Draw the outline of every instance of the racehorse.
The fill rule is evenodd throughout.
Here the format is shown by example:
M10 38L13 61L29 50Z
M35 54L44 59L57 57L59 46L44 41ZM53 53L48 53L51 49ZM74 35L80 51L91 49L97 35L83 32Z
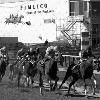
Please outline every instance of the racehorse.
M10 71L9 80L10 78L12 82L14 78L18 78L19 79L19 76L22 75L24 69L24 65L23 67L25 59L22 58L22 59L14 61L13 63L9 65L10 67ZM18 80L18 85L19 83L19 82Z
M41 80L42 81L41 77L42 79L42 73L41 69L44 69L44 67L42 63L41 65L40 64L40 60L38 61L33 60L35 59L31 59L28 57L29 58L25 57L27 58L23 58L18 61L16 61L12 64L10 66L10 73L11 71L10 75L10 79L13 80L14 75L16 77L17 75L18 81L18 88L20 84L20 80L23 76L27 78L26 79L25 86L29 86L29 80L33 81L32 82L32 85L34 81L33 80L34 76L37 75L38 71L40 76L39 77L40 84L41 82L42 84ZM39 68L39 64L40 66L40 67ZM43 71L44 73L44 70Z
M5 74L6 69L7 65L4 59L2 57L0 60L0 82Z
M86 79L91 79L93 76L93 83L94 81L93 90L93 94L95 94L96 82L96 80L94 76L93 71L94 70L93 67L94 69L93 63L93 59L89 59L89 60L84 61L79 64L75 65L70 65L67 70L66 74L60 86L59 85L59 90L61 87L70 76L74 77L73 78L71 83L69 84L68 93L69 94L71 86L74 85L77 80L82 79L83 79L83 80L85 84L85 96L87 94L86 87Z
M57 64L57 60L56 60L52 58L49 59L44 57L42 59L38 61L37 65L37 72L39 75L39 82L40 90L40 94L42 94L43 84L43 77L42 76L44 75L46 77L47 81L50 85L50 91L54 90L53 91L56 89L58 80L59 80L59 76L58 78L57 73L58 69ZM52 82L52 81L55 81L54 86ZM35 74L36 72L36 71L34 72Z
M45 72L47 79L49 82L50 86L50 90L55 90L56 86L57 88L57 83L59 79L59 77L57 75L58 68L57 65L57 61L55 61L55 60L51 58L52 59L50 59L47 61L45 62L47 63L45 68ZM53 87L52 80L56 81L55 82L54 86Z
M27 81L27 85L28 85L30 84L28 83L30 78L32 81L32 85L34 81L33 80L35 75L39 74L39 80L40 94L42 94L42 90L41 90L43 86L43 77L42 77L44 74L49 82L50 86L50 90L55 90L56 86L57 88L57 83L59 79L57 76L57 72L58 70L57 65L57 61L56 61L53 59L44 60L46 59L44 58L42 59L37 62L33 61L35 60L31 61L27 61L25 62L24 67L26 67L27 68L26 73L28 80ZM52 80L56 81L55 82L53 87Z

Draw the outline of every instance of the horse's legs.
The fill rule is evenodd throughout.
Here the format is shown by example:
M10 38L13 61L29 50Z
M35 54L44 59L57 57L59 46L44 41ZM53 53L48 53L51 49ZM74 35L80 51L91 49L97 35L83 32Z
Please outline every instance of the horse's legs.
M27 76L26 80L27 78L27 86L29 86L29 83L31 78L28 76Z
M5 73L6 72L2 73L2 79L4 77Z
M67 74L67 72L60 86L59 85L59 90L65 82L70 76L70 74Z
M90 78L92 84L93 83L95 83L91 86L93 86L93 95L95 95L96 82L96 80L94 76L93 77L93 82ZM87 95L87 87L85 79L84 80L85 85L85 89L84 92L85 90L85 95Z
M84 85L85 83L84 90L86 96L87 93L87 87L85 79L84 80Z
M53 87L53 89L54 91L57 86L57 83L59 79L59 78L58 76L55 80L55 83Z
M20 84L21 73L19 70L18 77L18 88Z
M96 83L96 79L94 73L93 76L93 83L94 81L93 90L93 95L95 95L95 90L97 81Z
M49 81L50 87L50 91L52 91L53 83L51 82L51 78Z
M30 76L32 77L30 77L31 83L32 86L34 82L34 77Z
M45 75L45 65L43 68L43 75Z
M43 72L39 71L39 86L43 86L43 84L42 73Z
M53 83L52 84L52 80L47 74L47 82L49 83L50 87L49 91L52 91Z
M94 84L95 86L93 88L93 95L95 95L95 91L96 85L96 80L94 78Z
M79 79L74 77L73 78L73 79L71 83L69 84L68 93L69 94L71 86L75 84L75 82Z
M43 84L42 73L43 72L39 71L39 84L40 90L40 94L43 95Z

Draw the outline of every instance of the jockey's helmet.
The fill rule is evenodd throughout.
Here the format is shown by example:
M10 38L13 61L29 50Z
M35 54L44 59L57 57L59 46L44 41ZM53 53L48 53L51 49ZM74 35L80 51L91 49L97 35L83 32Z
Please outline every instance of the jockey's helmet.
M54 50L57 51L58 47L56 46L55 45Z

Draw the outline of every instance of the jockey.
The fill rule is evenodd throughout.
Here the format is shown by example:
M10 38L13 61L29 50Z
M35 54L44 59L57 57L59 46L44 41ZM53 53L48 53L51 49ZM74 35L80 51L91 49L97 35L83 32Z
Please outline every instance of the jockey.
M42 53L41 53L39 48L36 48L37 58L38 60L43 58L43 57Z
M82 67L81 65L80 67L82 78L84 78L84 71L86 64L85 66L86 61L88 64L92 64L93 58L96 56L93 55L91 47L88 47L87 49L83 51L82 58L80 59L82 59L80 63L80 66L82 63Z
M33 50L32 46L28 51L27 54L32 61L34 58L35 62L37 60L36 56L36 52L37 51Z
M89 46L87 50L88 56L89 57L90 57L94 56L92 52L91 46L90 48Z
M23 58L26 52L25 52L24 48L20 48L22 49L18 50L17 55L17 59L19 59Z
M88 47L85 51L83 48L83 50L79 52L80 60L80 62L84 61L88 59L90 57L91 53L90 50L88 53Z
M8 55L8 53L6 47L5 46L1 48L0 51L0 55L5 56L3 55Z
M51 46L47 48L46 52L46 56L49 58L55 57L54 56L54 52L55 54L54 49L54 48L55 47Z
M47 61L47 59L54 59L55 61L55 55L57 51L57 47L51 46L47 48L45 56Z
M84 50L83 54L83 58L86 58L87 59L93 56L94 58L94 55L93 55L91 47L90 46L85 50Z
M5 58L7 62L7 64L9 64L8 60L9 60L8 52L5 46L3 46L0 50L0 58Z

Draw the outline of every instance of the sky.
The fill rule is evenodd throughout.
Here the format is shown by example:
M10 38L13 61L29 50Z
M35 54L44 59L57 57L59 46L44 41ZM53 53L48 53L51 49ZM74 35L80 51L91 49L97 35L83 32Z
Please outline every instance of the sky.
M66 0L39 0L31 1L29 2L28 0L25 2L8 3L0 4L0 36L1 37L18 37L18 39L20 42L27 43L41 43L45 41L46 39L51 42L56 40L56 36L58 35L56 31L56 26L57 24L60 25L60 19L62 19L66 18L67 14L67 10L68 8L66 6ZM10 23L9 25L4 23L5 22L5 18L9 18L10 14L16 15L17 13L20 17L20 15L24 15L24 18L22 20L23 22L30 21L31 23L31 25L29 26L25 24L14 24ZM55 22L57 23L44 23L45 18L46 19L55 19ZM27 7L27 5L34 5L34 9L29 10ZM11 1L14 1L12 0L0 0L1 1L0 3ZM32 13L33 14L28 14L26 13L31 11L32 12L36 11L36 14ZM45 10L52 11L49 13L44 13L43 10ZM47 8L44 7L44 4L47 4ZM20 8L22 4L23 7L22 11ZM38 11L41 11L41 13L38 13ZM42 4L43 4L41 8L40 5ZM38 38L41 37L42 37L42 39ZM14 0L17 1L19 0ZM26 10L25 8L26 5ZM37 7L38 5L38 9Z

